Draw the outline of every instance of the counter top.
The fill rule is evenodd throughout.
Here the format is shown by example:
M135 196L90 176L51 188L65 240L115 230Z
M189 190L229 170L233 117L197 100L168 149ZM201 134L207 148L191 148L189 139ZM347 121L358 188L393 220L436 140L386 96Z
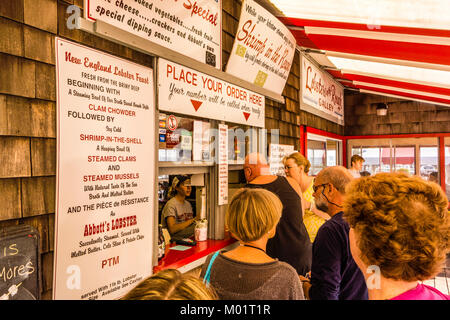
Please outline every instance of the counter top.
M205 241L197 242L197 245L184 251L173 250L169 248L176 246L174 242L167 248L166 246L166 253L164 257L159 261L158 265L153 268L153 272L155 273L165 269L179 269L185 266L203 258L206 259L206 256L213 252L224 248L235 243L237 241L232 238L228 238L223 240L211 240L209 239ZM201 260L200 264L204 263Z

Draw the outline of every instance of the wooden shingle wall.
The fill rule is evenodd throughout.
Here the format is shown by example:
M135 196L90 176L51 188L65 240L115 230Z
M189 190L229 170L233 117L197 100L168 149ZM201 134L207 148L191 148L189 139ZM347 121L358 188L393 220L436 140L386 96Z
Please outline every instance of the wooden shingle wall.
M345 134L350 136L359 135L383 135L404 134L435 133L450 132L450 108L442 106L415 101L401 99L369 94L355 93L346 92L345 97ZM388 104L388 112L386 116L377 116L376 111L376 104L381 102Z

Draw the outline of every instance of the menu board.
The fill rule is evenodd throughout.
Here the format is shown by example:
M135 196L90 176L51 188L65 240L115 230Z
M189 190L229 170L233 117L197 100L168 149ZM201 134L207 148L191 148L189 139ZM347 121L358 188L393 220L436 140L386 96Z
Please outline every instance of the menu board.
M253 0L244 0L242 4L241 14L233 47L226 68L226 72L261 87L281 95L288 77L292 64L296 46L296 40L288 28L269 12Z
M150 41L217 68L221 69L221 43L222 11L221 0L185 0L179 1L143 0L85 0L85 18L94 21L98 19Z
M159 58L158 61L158 91L159 109L164 111L189 115L210 119L220 120L235 123L259 127L264 127L265 123L265 98L261 95L235 85L184 66Z
M228 126L223 124L219 124L218 128L219 132L218 147L218 205L223 205L228 203Z
M56 37L57 103L57 184L56 197L54 279L53 299L114 299L121 296L152 272L152 236L155 190L155 118L153 73L151 69Z

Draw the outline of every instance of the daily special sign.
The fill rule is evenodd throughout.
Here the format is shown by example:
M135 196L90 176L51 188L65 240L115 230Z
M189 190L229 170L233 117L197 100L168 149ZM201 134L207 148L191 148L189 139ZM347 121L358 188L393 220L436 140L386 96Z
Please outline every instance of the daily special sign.
M206 118L259 127L264 127L265 123L265 98L261 95L205 74L183 66L160 58L158 65L158 90L159 109L164 111Z
M344 88L330 76L318 68L302 55L301 60L301 91L302 101L301 108L321 116L328 115L328 119L338 123L343 123L344 119ZM313 108L304 108L304 104L305 104Z
M152 69L61 39L56 38L57 99L57 177L55 231L54 284L53 299L114 299L120 297L152 272L152 236L155 170L155 114Z
M178 52L197 60L220 69L221 65L221 29L222 23L221 16L221 0L171 0L167 1L155 0L85 0L85 18L94 21L98 19L157 44Z
M240 19L232 51L227 65L226 72L247 81L281 95L287 80L292 63L295 51L296 41L291 32L275 17L262 7L252 0L244 0L242 6Z

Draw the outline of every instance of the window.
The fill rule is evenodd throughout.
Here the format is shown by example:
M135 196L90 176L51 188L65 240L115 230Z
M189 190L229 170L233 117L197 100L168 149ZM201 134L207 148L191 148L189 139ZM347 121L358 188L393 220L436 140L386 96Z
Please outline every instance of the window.
M362 171L367 171L372 175L381 172L391 172L391 149L388 147L352 147L352 155L357 154L361 156L365 159L363 166ZM351 163L348 164L351 166Z
M308 133L307 138L307 159L311 162L311 167L309 175L316 175L324 168L328 166L334 166L342 164L342 140L340 140L316 134Z
M317 175L322 169L326 167L326 142L311 140L308 139L307 144L308 151L307 152L307 157L311 164L310 175Z
M439 169L438 160L438 147L424 147L420 146L420 176L424 179L433 181L439 183L438 173Z
M210 123L205 121L196 120L173 115L160 114L159 123L159 161L163 162L166 161L181 161L185 162L196 161L209 161L211 156L209 151L210 147Z
M400 147L396 146L394 149L394 165L395 171L400 172L404 172L408 174L413 175L415 174L415 147L403 147L405 146Z

